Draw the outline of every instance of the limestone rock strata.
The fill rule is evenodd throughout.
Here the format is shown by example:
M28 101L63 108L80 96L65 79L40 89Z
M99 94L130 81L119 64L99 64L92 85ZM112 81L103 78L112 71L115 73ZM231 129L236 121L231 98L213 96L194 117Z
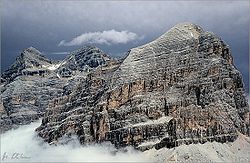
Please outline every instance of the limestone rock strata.
M78 76L83 76L84 77L94 69L76 71L68 67L76 67L80 70L79 64L83 66L92 64L97 67L106 64L106 61L110 61L111 66L114 61L98 48L88 46L80 49L69 54L69 55L65 60L56 62L48 59L39 51L32 47L24 50L8 70L4 72L1 77L1 82L0 121L0 133L4 132L12 128L18 127L20 125L27 124L41 117L49 106L54 99L67 95L76 89L76 81L80 83ZM67 68L70 73L76 75L73 77L69 77L60 72L62 68ZM80 58L73 61L67 58L74 58L76 57Z
M119 65L119 62L108 62L108 64L97 68L94 72L89 74L85 76L81 76L73 78L68 83L64 88L64 92L62 96L54 99L50 101L49 106L46 110L45 115L42 121L42 125L37 130L42 137L48 142L52 143L64 135L70 136L73 134L79 135L79 139L82 143L87 142L92 142L97 138L93 135L95 130L92 122L106 114L102 114L95 115L96 110L98 110L97 105L105 91L107 91L107 82L110 78L112 73L116 70Z
M159 38L147 44L130 50L126 58L120 63L111 64L106 67L100 66L86 76L71 81L75 87L70 90L64 88L64 94L60 97L51 100L41 125L37 130L38 134L49 143L57 143L60 138L77 134L82 144L94 142L110 141L118 147L132 145L143 151L152 148L173 147L181 144L202 143L209 141L227 142L235 140L239 132L246 135L250 135L249 125L250 119L248 105L244 92L244 87L241 74L235 67L229 46L215 34L205 31L199 26L188 23L183 23L175 26ZM70 84L66 87L70 88Z

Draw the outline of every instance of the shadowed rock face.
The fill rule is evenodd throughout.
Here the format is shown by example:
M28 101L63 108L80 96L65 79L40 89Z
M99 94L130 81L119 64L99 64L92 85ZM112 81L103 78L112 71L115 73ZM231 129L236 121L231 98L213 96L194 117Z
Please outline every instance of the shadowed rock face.
M82 144L95 142L110 141L118 147L132 145L141 150L153 148L159 149L165 147L171 148L182 144L201 143L208 141L216 141L220 142L233 141L237 138L239 132L250 136L249 123L249 115L248 104L245 97L241 73L234 67L231 52L227 44L213 33L203 31L199 26L188 23L183 23L175 26L159 38L147 44L130 50L126 58L122 61L118 61L107 56L101 51L94 48L79 50L79 55L73 55L62 61L52 73L60 81L64 83L58 96L50 96L41 125L36 131L47 143L59 143L60 138L77 135ZM68 69L70 76L61 70ZM89 62L85 62L85 58L91 58ZM92 58L97 58L93 63ZM89 55L89 51L94 52Z
M78 71L79 72L84 72L82 71L88 72L92 70L101 65L105 64L109 61L113 59L110 57L101 50L99 48L92 46L87 46L73 52L65 59L64 60L56 71L57 71L60 76L65 77L71 77L76 75Z

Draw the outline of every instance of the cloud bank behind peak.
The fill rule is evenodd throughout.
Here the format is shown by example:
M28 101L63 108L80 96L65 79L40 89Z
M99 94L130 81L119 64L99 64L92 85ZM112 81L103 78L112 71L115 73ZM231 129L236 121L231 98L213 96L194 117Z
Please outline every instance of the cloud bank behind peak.
M84 33L74 38L70 41L66 42L68 41L63 40L57 45L60 46L77 46L87 44L104 44L108 45L115 44L125 44L129 42L142 39L142 37L140 37L135 33L123 30L124 31L117 31L113 29L112 30L93 32Z

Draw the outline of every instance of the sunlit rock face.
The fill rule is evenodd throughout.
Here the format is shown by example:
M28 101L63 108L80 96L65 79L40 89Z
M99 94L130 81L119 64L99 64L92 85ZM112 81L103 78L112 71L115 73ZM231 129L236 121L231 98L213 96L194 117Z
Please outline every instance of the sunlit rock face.
M249 136L249 116L248 105L244 93L242 78L240 72L234 67L231 52L227 44L214 34L210 32L206 32L200 27L196 25L188 23L183 23L175 26L166 33L157 39L145 45L130 50L125 58L120 64L109 66L108 65L104 72L102 68L97 68L94 72L89 74L76 88L73 92L51 101L51 106L47 110L41 126L37 130L39 135L50 143L56 143L59 137L67 135L77 134L81 143L110 141L118 147L123 146L132 145L142 150L146 150L154 147L157 149L164 147L173 147L181 144L202 143L209 141L216 141L220 142L233 141L237 138L237 131Z
M154 41L147 44L130 50L128 55L119 68L114 74L112 83L109 91L110 95L104 105L106 109L123 115L120 120L115 119L112 124L119 124L119 127L111 128L111 130L107 135L114 135L110 140L115 142L113 138L121 144L125 143L139 145L151 140L162 138L159 143L155 143L156 148L177 146L181 144L199 143L203 143L207 141L217 141L221 142L232 141L237 137L237 131L249 135L249 116L248 105L244 93L242 78L240 72L234 67L231 53L229 47L219 37L212 33L203 31L199 26L193 24L186 23L176 25L163 35ZM130 128L123 133L124 126L133 125L146 121L157 120L165 116L172 119L159 128L157 122L144 128L144 125L137 127ZM121 132L121 137L114 137L117 133ZM131 135L137 137L131 139Z
M183 144L204 143L208 141L226 142L235 140L239 133L250 135L249 126L249 115L248 104L244 92L244 87L241 74L235 67L229 46L215 34L205 31L197 25L189 23L182 23L176 25L157 39L149 43L128 51L126 58L119 60L113 59L100 50L93 48L80 49L78 54L73 53L63 61L46 67L49 75L42 76L43 79L53 79L61 83L57 95L49 95L49 99L43 110L44 115L41 126L36 129L37 133L48 143L57 144L61 138L70 137L76 134L82 144L109 141L119 147L131 145L143 151L152 148L159 149L165 147L171 148ZM3 111L6 110L6 104L3 99Z

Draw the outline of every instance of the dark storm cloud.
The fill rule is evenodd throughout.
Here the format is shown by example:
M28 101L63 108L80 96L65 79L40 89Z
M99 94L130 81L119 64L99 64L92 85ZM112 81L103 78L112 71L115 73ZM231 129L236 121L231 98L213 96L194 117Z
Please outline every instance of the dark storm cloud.
M113 29L117 31L126 31L134 33L139 36L144 36L143 39L130 42L126 44L106 45L98 45L103 50L114 55L120 55L132 48L150 41L156 38L178 23L183 22L192 22L201 26L206 30L212 31L217 34L230 45L233 53L236 66L242 73L248 90L249 58L248 60L249 42L248 32L249 28L249 2L245 1L176 1L158 1L154 2L148 1L124 1L120 2L108 1L100 1L96 2L84 1L42 1L2 0L1 20L2 53L1 68L5 69L10 65L21 50L32 45L52 58L61 58L65 56L65 53L58 53L71 51L80 47L78 46L57 46L61 40L70 40L85 33L92 33L100 31L108 31Z

